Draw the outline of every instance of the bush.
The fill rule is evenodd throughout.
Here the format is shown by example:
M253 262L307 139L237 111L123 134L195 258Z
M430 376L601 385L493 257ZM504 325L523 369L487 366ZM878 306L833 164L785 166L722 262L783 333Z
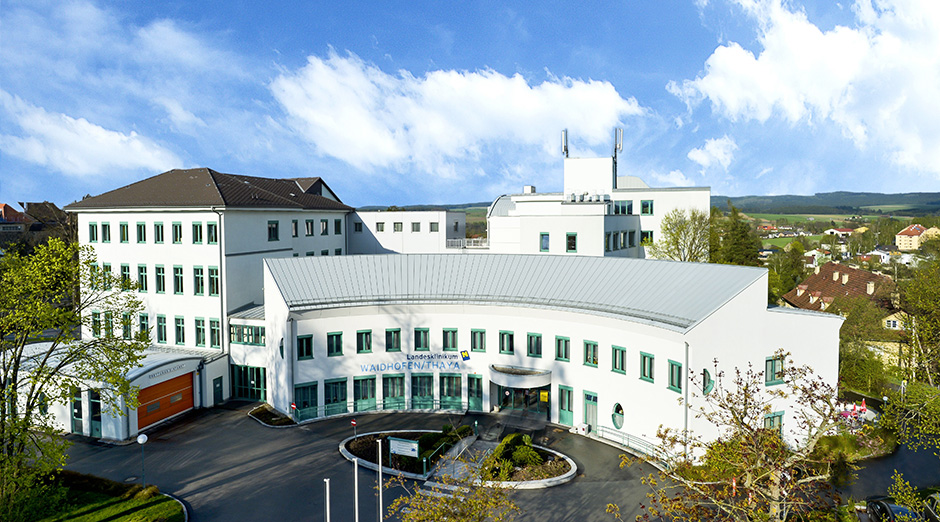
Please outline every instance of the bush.
M543 460L542 458L533 447L525 445L517 447L512 454L512 460L515 465L520 467L533 466L537 466L542 464Z

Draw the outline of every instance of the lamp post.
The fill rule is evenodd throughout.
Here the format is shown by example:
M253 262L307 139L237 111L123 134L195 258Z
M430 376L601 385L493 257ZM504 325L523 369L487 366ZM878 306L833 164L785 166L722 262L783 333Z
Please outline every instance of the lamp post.
M144 445L148 440L148 436L145 434L140 434L136 439L141 448L141 462L142 474L141 483L143 487L146 487L145 475L144 456Z

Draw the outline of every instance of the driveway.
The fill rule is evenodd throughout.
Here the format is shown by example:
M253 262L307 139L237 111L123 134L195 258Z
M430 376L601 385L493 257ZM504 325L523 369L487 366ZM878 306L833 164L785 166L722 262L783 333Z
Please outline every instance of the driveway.
M278 522L322 520L324 511L324 478L330 478L332 522L353 521L353 465L339 455L338 444L353 433L349 417L329 419L297 427L278 429L264 427L246 415L252 405L234 403L214 408L197 410L166 426L147 433L151 440L143 447L146 481L181 499L190 508L193 521L273 520ZM618 468L620 450L550 425L537 442L570 456L578 466L577 478L567 484L548 489L514 492L513 497L523 511L520 520L588 522L613 520L604 512L608 502L619 503L626 521L638 514L646 492L639 479L653 469L649 467ZM141 473L141 448L136 444L113 446L82 439L73 444L67 468L120 481L139 480ZM483 430L503 420L490 414L463 415L399 413L357 415L358 433L395 429L438 429L444 424L478 421ZM376 472L359 469L360 520L377 520ZM386 506L398 492L393 490L383 493Z

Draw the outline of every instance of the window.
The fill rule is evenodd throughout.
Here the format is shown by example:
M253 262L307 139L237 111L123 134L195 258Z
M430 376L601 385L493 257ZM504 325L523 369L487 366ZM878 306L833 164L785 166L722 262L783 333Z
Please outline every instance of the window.
M173 266L173 284L174 294L183 294L183 268L180 266Z
M641 245L650 245L654 242L653 233L652 231L641 231Z
M106 288L110 289L114 282L112 278L111 269L111 263L103 263L101 273L102 271L102 280Z
M457 351L458 347L458 330L454 328L443 328L443 351Z
M714 388L715 382L707 369L703 369L702 374L703 378L702 382L703 388L703 395L706 395L711 392Z
M415 328L414 333L414 345L415 351L427 351L430 349L429 344L429 332L428 328Z
M215 348L221 348L221 327L219 319L210 319L209 323L210 337L210 347Z
M193 244L202 244L203 240L203 228L201 222L194 222L192 225Z
M298 220L294 219L291 223L291 233L292 237L298 237L299 233L299 229Z
M159 293L165 293L165 271L163 265L156 265L155 270L156 292Z
M334 234L337 235L342 235L342 219L334 219Z
M320 222L320 235L328 235L329 231L329 220L327 219L321 219Z
M514 354L514 333L510 331L500 331L499 336L499 352L502 354Z
M629 215L633 213L632 208L633 200L625 200L621 201L614 201L614 215Z
M669 374L668 389L678 392L682 392L682 365L676 361L669 360Z
M113 312L104 312L104 332L106 337L112 338L114 334L113 329Z
M618 373L625 374L626 352L624 348L616 346L612 346L612 371Z
M556 348L556 360L565 361L570 361L570 338L564 337L556 336L555 340Z
M204 347L206 341L205 320L202 318L195 318L195 342L196 346Z
M433 408L433 375L429 374L412 374L412 409L428 409Z
M146 243L146 227L145 223L141 222L136 222L136 237L137 243Z
M764 422L764 428L771 430L776 430L778 434L782 435L782 424L784 412L780 411L765 415Z
M219 296L219 269L216 267L208 267L208 274L209 286L208 290L210 296Z
M430 222L429 227L429 231L432 232L439 232L439 223L437 222Z
M328 249L324 249L320 251L320 255L323 256L327 256L329 255L329 251Z
M527 333L527 355L530 357L542 357L542 335L535 333Z
M485 330L473 329L471 331L471 351L480 352L485 352Z
M612 250L612 234L609 232L605 234L604 245L604 249L607 253L608 252Z
M174 222L172 225L172 241L174 244L178 244L182 243L182 224L178 222Z
M129 227L127 222L123 222L119 224L119 237L120 243L129 243Z
M394 222L393 227L393 231L396 232L402 232L403 230L403 223L401 222Z
M313 236L314 234L314 220L312 219L309 219L305 220L305 235L308 236Z
M401 352L401 333L400 329L386 329L386 352Z
M91 222L89 225L89 242L93 243L98 241L98 234L97 223Z
M598 364L598 343L591 341L584 341L584 364L590 366L596 367Z
M149 317L147 313L139 313L139 332L141 335L145 335L149 333Z
M208 222L206 228L207 244L218 244L218 227L217 223L213 222Z
M120 269L120 286L121 290L127 290L131 287L130 274L130 269L129 265L125 264L121 264Z
M155 222L154 225L154 242L158 244L164 243L164 230L162 222Z
M325 414L330 415L345 413L348 411L347 402L347 381L344 377L343 379L328 380L324 382L324 394Z
M898 329L898 321L896 320L886 320L885 323L885 328L894 329Z
M420 222L412 222L411 225L411 232L420 232Z
M628 232L628 247L632 248L637 246L636 245L636 231L632 230Z
M382 409L405 409L405 382L403 374L385 374L382 379L383 397Z
M385 224L384 222L377 222L376 225L376 231L379 232L384 232Z
M458 374L440 374L440 400L442 409L461 409L462 405L462 389L461 376Z
M343 351L342 332L327 333L327 356L339 356L343 355Z
M101 239L103 243L110 243L110 224L106 222L101 224Z
M544 232L540 234L539 244L540 252L548 252L550 244L550 234Z
M91 315L92 317L92 333L94 337L100 337L101 333L101 319L100 312L94 310Z
M336 248L334 251L334 255L338 256L341 255L342 255L342 248Z
M358 330L356 338L356 349L357 353L372 353L372 345L371 330Z
M175 344L180 345L185 344L185 331L184 318L177 316L175 319Z
M267 237L268 241L279 241L279 221L267 221Z
M615 403L612 413L612 422L616 429L622 429L624 422L624 411L620 403Z
M313 251L307 251L305 254L305 256L315 256L315 252Z
M457 221L455 221L453 226L453 230L454 232L458 232L459 230L459 222Z
M204 272L203 267L198 266L193 268L194 280L194 295L204 295L205 285Z
M566 251L570 253L577 253L577 233L567 233L566 238Z
M765 366L765 384L769 386L772 385L782 384L784 376L784 363L783 356L766 357Z
M357 233L361 233L363 229L362 222L354 222L354 232Z
M164 344L167 342L167 332L166 317L163 315L157 315L156 331L157 333L157 342Z
M261 326L242 325L232 324L230 327L230 342L233 344L238 344L262 346L266 344L266 338L265 327Z
M653 200L641 200L641 214L646 216L653 215L654 211Z
M313 359L313 339L312 335L297 336L297 360Z

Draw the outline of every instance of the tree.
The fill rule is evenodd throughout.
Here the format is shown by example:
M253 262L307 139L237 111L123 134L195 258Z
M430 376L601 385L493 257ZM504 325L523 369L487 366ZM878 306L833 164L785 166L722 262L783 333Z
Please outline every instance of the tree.
M901 307L908 315L904 329L910 335L911 378L922 380L935 387L938 383L940 378L940 261L935 261L917 269L912 278L901 287Z
M758 252L761 247L761 242L749 225L741 216L737 208L729 203L730 213L724 227L719 252L719 263L749 266L760 266Z
M65 440L58 436L46 406L51 402L68 403L72 390L101 385L101 403L108 411L117 412L119 397L133 407L137 400L126 378L127 371L139 365L143 351L149 344L149 335L130 336L130 320L143 308L134 291L133 283L96 271L93 251L54 238L36 248L32 255L9 254L0 259L0 341L2 348L2 397L0 407L0 519L9 520L30 517L29 510L42 498L44 481L49 474L64 465ZM81 339L77 328L81 325L100 334L89 339ZM115 317L119 332L115 336Z
M802 244L798 241L793 241L785 247L783 251L776 252L769 257L767 263L770 273L769 302L776 303L785 294L794 288L804 279L805 271L805 263L803 259L804 249Z
M813 510L830 508L831 504L827 481L839 470L837 458L818 450L817 443L840 424L835 390L812 372L808 366L795 366L785 353L779 352L774 356L784 363L775 376L783 383L767 388L762 371L736 369L729 386L725 385L723 373L716 370L716 384L710 393L691 402L697 418L703 419L719 428L719 437L711 441L693 433L678 432L669 428L659 429L660 454L638 460L657 461L662 470L645 478L643 482L651 488L645 519L660 517L684 520L771 520L776 521L791 520ZM792 409L791 426L781 427L774 422L773 412L778 411L782 402L787 402ZM632 464L636 459L622 455L622 465ZM615 505L608 505L608 511L615 514L619 511Z
M659 237L647 250L651 257L686 262L707 262L709 255L709 215L698 209L673 209L662 218Z
M893 431L897 434L899 442L914 450L925 448L929 449L940 450L940 389L921 383L914 382L909 384L904 391L889 392L889 399L885 406L880 421L881 425Z
M512 465L496 465L492 455L479 464L462 461L457 462L459 472L453 475L436 476L429 492L419 490L415 485L410 485L401 477L392 477L385 486L404 489L404 494L395 499L388 509L389 519L396 515L402 522L451 521L474 522L511 522L520 511L509 495L511 488L503 485L509 478Z
M875 301L865 295L853 298L836 298L827 311L841 315L846 318L840 329L840 366L839 373L841 385L852 389L881 395L885 381L885 368L881 357L871 348L881 342L896 342L898 338L896 332L883 328L882 321L889 313ZM876 297L889 289L879 287Z

